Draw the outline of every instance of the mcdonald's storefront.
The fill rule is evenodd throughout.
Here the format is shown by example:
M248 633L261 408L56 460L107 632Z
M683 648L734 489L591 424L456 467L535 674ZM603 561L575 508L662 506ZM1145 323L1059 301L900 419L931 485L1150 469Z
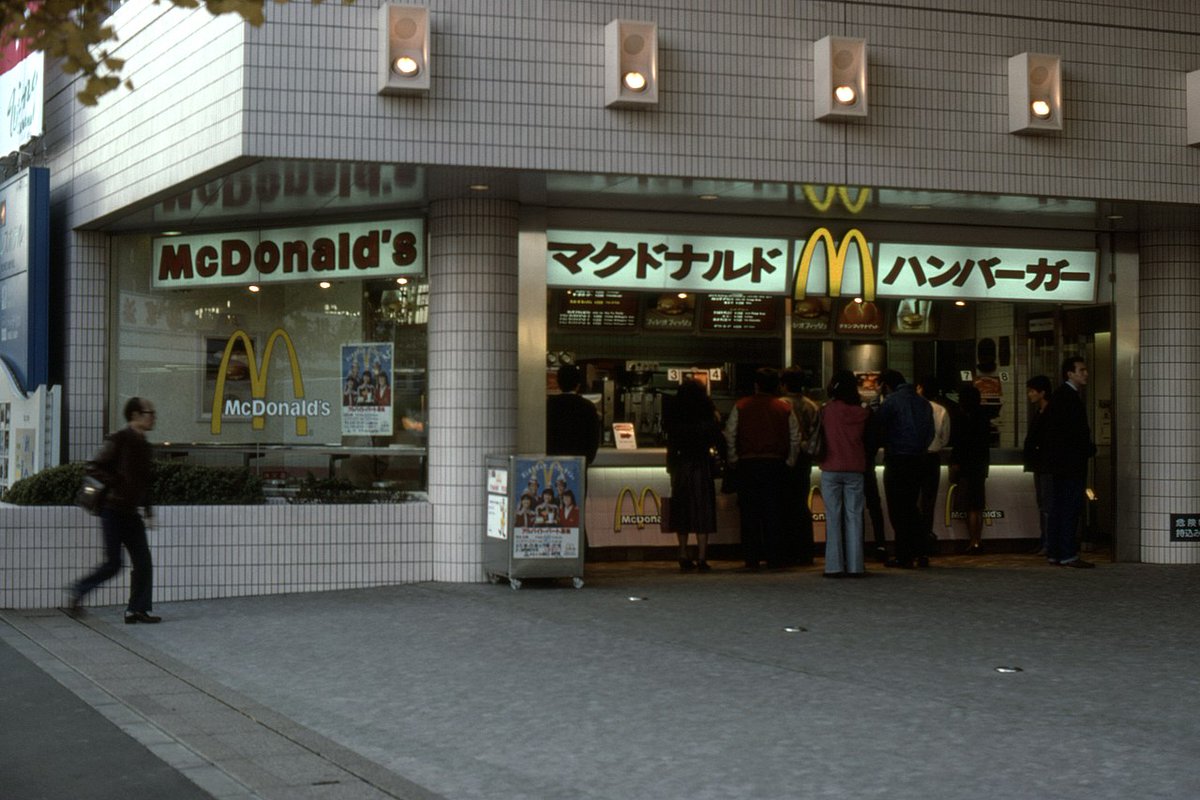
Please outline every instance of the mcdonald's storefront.
M555 391L553 373L562 362L584 367L586 395L596 404L604 423L603 448L589 474L588 541L591 548L614 548L606 557L670 545L657 524L661 498L669 494L662 421L663 403L687 377L703 381L723 415L737 398L751 392L754 371L760 366L802 368L818 401L834 369L849 368L858 375L864 401L877 402L879 372L897 368L910 380L933 375L952 401L964 382L978 387L992 416L992 459L984 537L1013 549L1026 549L1039 530L1032 478L1021 467L1021 449L1030 414L1024 382L1042 373L1056 386L1061 358L1078 352L1088 358L1094 378L1088 394L1099 450L1093 482L1100 502L1090 507L1088 538L1103 545L1109 537L1111 415L1110 256L1095 235L849 221L791 220L776 225L764 220L724 219L686 229L665 215L658 220L644 216L624 230L547 225L546 240L548 391ZM965 519L944 476L935 530L948 548L967 537ZM738 542L736 498L719 495L717 545ZM819 539L823 536L823 507L818 490L809 496ZM638 448L617 448L615 430L632 430Z

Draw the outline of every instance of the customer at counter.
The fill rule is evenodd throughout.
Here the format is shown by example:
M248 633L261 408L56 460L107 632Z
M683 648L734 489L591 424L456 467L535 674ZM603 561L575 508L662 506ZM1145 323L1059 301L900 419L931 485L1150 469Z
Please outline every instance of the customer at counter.
M804 394L808 384L804 371L797 368L789 368L783 372L781 379L784 387L784 398L791 406L800 428L801 445L794 465L789 469L784 497L784 557L787 562L802 565L812 565L814 557L814 536L812 516L808 503L813 462L804 447L815 431L820 408L816 402Z
M581 369L575 365L563 365L556 371L560 394L547 397L546 454L551 455L582 456L589 465L594 461L600 442L600 419L594 404L578 393L582 382Z
M822 411L821 423L826 443L826 453L821 462L821 492L826 512L826 547L824 576L833 578L865 576L863 545L864 475L866 462L864 434L871 412L863 406L858 392L856 376L850 370L838 370L827 388L831 398Z
M923 535L919 509L917 503L920 489L921 471L927 449L934 437L933 414L930 403L919 395L898 370L886 369L880 375L884 400L877 414L884 448L884 488L889 516L895 535L895 556L885 564L890 567L911 568L915 565L923 568L929 566L930 547L927 537Z
M783 568L783 556L781 546L783 497L788 469L795 463L800 441L799 425L790 405L778 395L779 372L770 368L761 368L754 374L755 393L736 402L730 413L725 430L728 465L737 472L736 481L744 559L747 569L757 570L763 561L771 568Z
M703 573L711 570L706 558L709 535L717 532L715 480L713 451L720 452L724 449L719 415L703 384L691 379L685 379L674 398L667 398L664 407L664 427L666 435L666 465L671 485L670 505L671 523L679 544L679 566L685 572L696 569ZM688 552L688 534L694 534L697 542L697 560L693 563Z
M960 415L951 453L952 482L956 485L955 493L964 500L969 537L967 555L982 555L982 517L986 504L985 485L990 463L990 419L981 404L981 394L974 385L964 385L959 392Z

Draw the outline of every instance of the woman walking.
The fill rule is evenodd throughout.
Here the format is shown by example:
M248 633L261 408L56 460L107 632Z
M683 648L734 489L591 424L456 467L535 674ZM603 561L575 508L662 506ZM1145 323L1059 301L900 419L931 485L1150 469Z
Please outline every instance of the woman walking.
M826 513L826 536L825 577L860 577L865 575L863 548L864 472L866 468L864 433L870 413L861 403L855 375L848 370L839 370L833 377L828 388L830 400L821 411L821 424L826 442L826 451L821 463L821 491Z
M714 452L719 453L724 444L719 415L704 386L696 381L689 379L683 382L675 397L664 408L664 428L667 439L667 467L671 483L671 527L675 530L679 546L679 564L682 571L689 571L694 568L702 572L711 570L706 558L709 533L716 533L716 499L714 465ZM695 534L697 542L697 560L693 563L688 552L688 534Z

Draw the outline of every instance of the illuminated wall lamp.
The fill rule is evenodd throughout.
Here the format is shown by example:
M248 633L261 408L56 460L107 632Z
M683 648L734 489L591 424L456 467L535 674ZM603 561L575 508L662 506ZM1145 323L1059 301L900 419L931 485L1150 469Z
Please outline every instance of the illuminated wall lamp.
M1200 70L1187 73L1186 80L1187 126L1187 145L1192 146L1200 146Z
M849 120L866 118L868 112L867 95L867 52L865 39L827 36L813 43L814 77L813 95L814 99L814 120Z
M657 24L652 22L616 19L605 26L605 47L604 76L605 106L609 108L644 108L658 104Z
M380 7L378 19L379 38L378 93L388 95L416 95L428 93L430 86L430 30L428 9L422 6L400 5L386 3Z
M1021 134L1053 134L1063 130L1061 78L1061 61L1059 56L1050 54L1022 53L1010 58L1008 66L1009 80L1009 132Z

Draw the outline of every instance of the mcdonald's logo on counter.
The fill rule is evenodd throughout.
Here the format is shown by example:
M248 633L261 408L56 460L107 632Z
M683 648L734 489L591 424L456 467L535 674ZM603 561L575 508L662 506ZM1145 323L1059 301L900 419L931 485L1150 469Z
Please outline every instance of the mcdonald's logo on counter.
M223 417L227 415L232 416L251 417L253 430L263 430L266 417L295 417L296 435L308 435L308 416L329 416L332 412L332 405L328 401L306 400L299 359L291 337L283 328L276 328L268 337L260 363L257 358L252 338L243 330L236 330L230 337L224 349L217 374L212 406L211 434L221 434ZM282 340L287 349L294 389L294 400L270 401L266 400L268 369L276 343ZM225 384L234 350L239 343L244 347L247 358L248 375L251 388L251 400L225 399Z
M861 280L858 292L852 293L867 302L874 301L876 291L875 268L870 245L862 232L856 228L849 230L838 243L828 228L823 227L816 230L805 242L794 270L795 278L793 292L794 299L800 300L806 298L814 259L820 252L825 268L823 272L826 280L824 287L818 286L814 294L836 297L842 297L846 265L852 245L856 246Z
M642 530L647 524L654 525L661 525L661 500L656 492L648 486L641 489L640 495L635 495L634 491L627 486L622 488L617 496L614 513L613 533L620 532L624 525L636 525L638 530ZM652 499L654 503L654 514L646 513L647 499ZM623 513L626 496L629 498L632 513L628 514Z

